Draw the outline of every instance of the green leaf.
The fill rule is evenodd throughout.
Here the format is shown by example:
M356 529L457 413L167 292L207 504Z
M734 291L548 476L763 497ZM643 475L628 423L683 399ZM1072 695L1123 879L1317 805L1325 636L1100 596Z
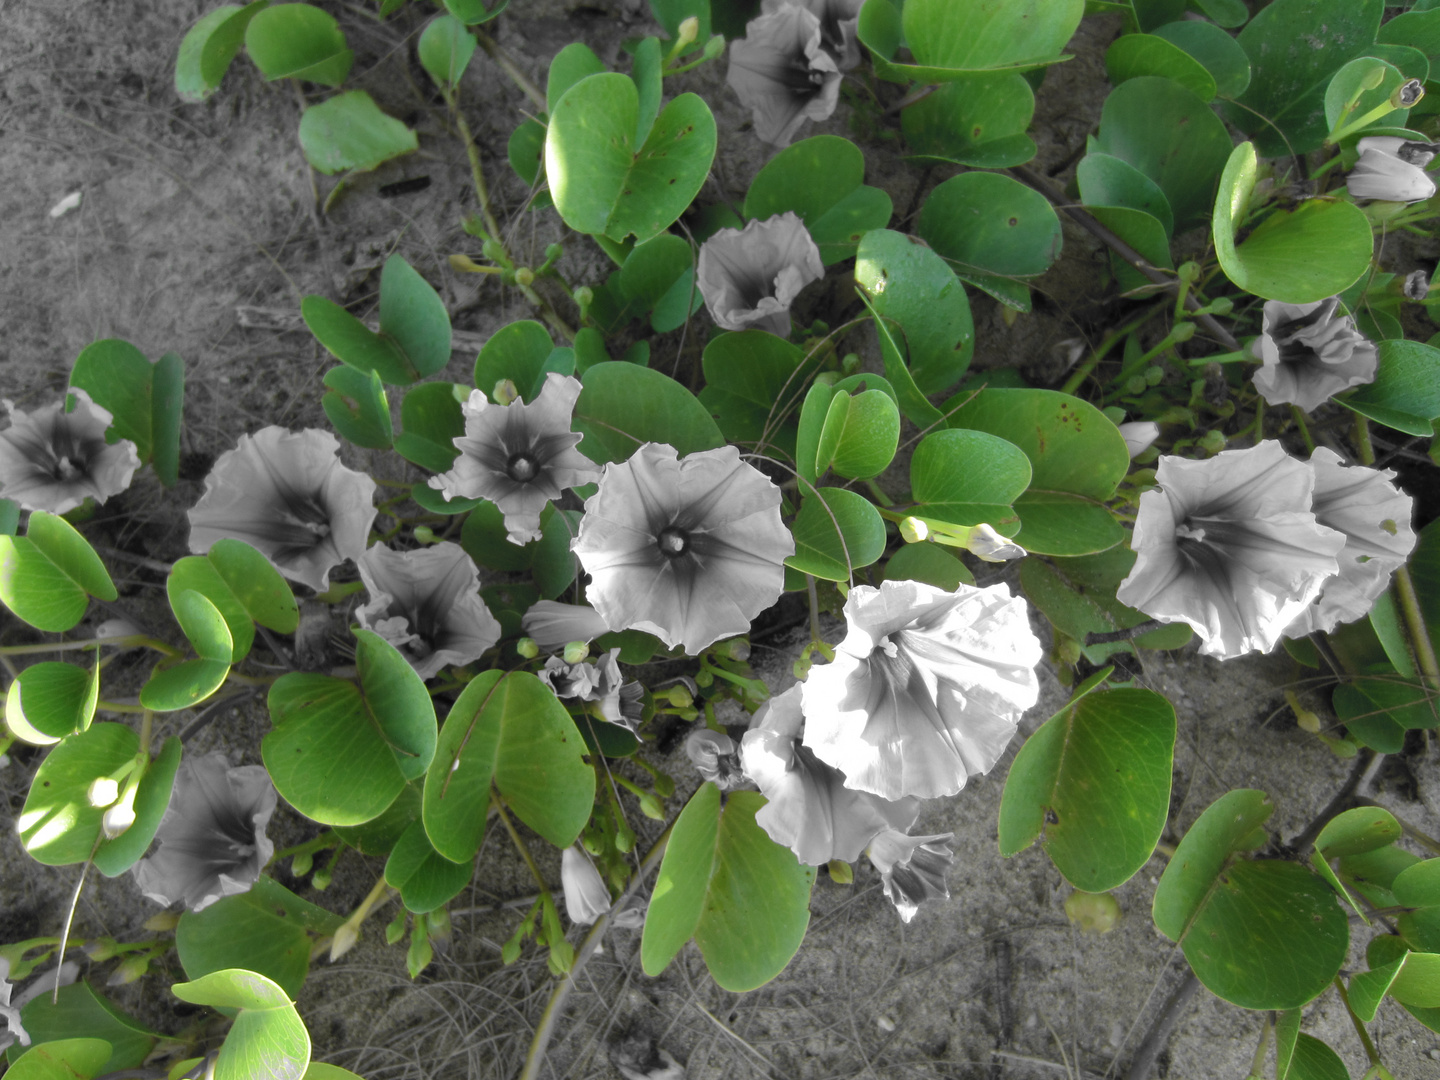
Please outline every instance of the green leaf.
M402 901L408 910L419 913L430 912L448 902L469 884L474 872L473 856L459 862L449 860L435 850L427 836L426 830L421 821L414 821L394 844L385 867L385 882L401 891Z
M1030 484L1032 471L1029 459L1021 449L1004 439L982 431L952 429L930 433L916 447L910 466L911 490L916 503L911 511L915 516L968 526L986 523L1005 535L1013 535L1020 523L1012 505Z
M717 334L704 349L702 362L706 385L700 399L712 413L728 441L751 445L763 452L767 443L792 454L795 446L795 412L815 363L805 364L806 356L800 348L771 333L753 330ZM806 478L813 481L813 449L811 455L812 473Z
M553 340L544 326L532 320L519 320L503 327L491 336L478 354L473 371L474 385L493 402L497 385L507 379L513 382L525 402L532 402L538 393L533 387L543 385L545 364L555 349Z
M51 993L42 993L25 1005L20 1014L22 1023L34 1045L53 1044L63 1040L80 1039L83 1032L83 1041L101 1040L110 1046L110 1055L97 1072L104 1073L138 1068L154 1047L159 1036L119 1009L85 981L60 987L53 1003ZM16 1043L6 1052L12 1063L11 1077L18 1075L13 1065L26 1051ZM65 1080L73 1080L74 1073L64 1072Z
M893 328L890 322L878 315L867 295L862 291L857 294L872 317L880 349L886 379L894 387L900 411L918 427L926 428L944 425L944 416L920 391L910 374L900 345L894 336L899 327Z
M102 1039L85 1037L42 1042L33 1046L14 1061L5 1074L10 1080L93 1080L103 1072L113 1052L110 1043Z
M468 66L477 46L477 40L462 21L451 15L441 15L432 19L420 36L417 48L420 63L438 86L446 90L453 90L458 84Z
M1125 207L1144 212L1160 221L1168 237L1174 228L1173 214L1167 197L1156 183L1128 162L1108 154L1091 153L1082 159L1077 167L1076 177L1083 203L1087 206Z
M1023 76L1014 72L996 72L944 85L900 111L902 131L912 153L908 160L926 164L951 163L980 168L1001 168L1025 163L1033 158L1038 149L1027 132L1033 117L1035 105L1033 92Z
M1205 67L1178 45L1162 37L1148 34L1129 34L1116 39L1105 55L1105 65L1110 81L1117 86L1132 78L1143 76L1159 76L1171 78L1206 103L1217 95L1216 80Z
M408 783L395 800L380 816L357 826L336 828L337 833L345 842L365 855L388 855L410 824L420 819L422 798L420 784Z
M633 77L638 93L638 104L635 145L643 145L650 132L659 109L663 90L662 56L659 39L646 36L636 47L633 58Z
M616 72L591 75L572 86L554 106L547 133L545 170L555 205L565 222L576 230L621 241L633 233L639 243L659 234L675 221L695 197L708 174L716 143L714 118L702 99L690 92L674 98L662 110L643 145L636 149L633 141L638 124L639 94L634 81Z
M929 543L912 543L904 546L887 561L883 576L884 580L913 580L936 586L948 592L954 592L960 584L975 585L975 579L965 564L940 545Z
M1088 554L1115 546L1125 538L1123 530L1104 504L1129 469L1129 454L1115 425L1090 404L1057 391L1024 389L984 389L961 406L955 398L945 404L951 427L984 431L1017 445L1031 461L1032 475L1030 486L1014 503L1022 524L1015 540L1032 553L1069 556Z
M1249 59L1244 50L1231 35L1213 24L1198 20L1177 20L1153 29L1152 33L1178 46L1205 67L1216 83L1216 92L1221 98L1233 99L1244 93L1251 80L1251 67Z
M1379 807L1360 807L1340 813L1327 823L1315 840L1315 848L1327 860L1369 852L1390 844L1402 835L1401 827L1389 812ZM1440 893L1434 902L1440 903Z
M419 149L417 135L402 122L385 114L365 90L353 90L335 96L320 104L307 108L300 119L299 138L307 160L317 171L330 175L345 172L367 172L387 161Z
M592 75L603 73L607 70L604 64L588 46L581 42L572 42L560 50L552 59L548 71L546 93L546 110L553 115L561 99L568 90L582 80Z
M1440 858L1432 858L1417 863L1403 870L1394 878L1391 889L1398 904L1409 907L1425 907L1440 906Z
M33 664L23 670L14 682L5 702L6 720L13 732L28 725L52 743L89 727L94 715L98 696L98 683L94 671L66 663L49 661Z
M246 28L256 13L268 6L269 0L258 0L245 6L225 4L209 12L191 27L182 41L176 57L175 88L181 99L194 103L202 102L217 90L244 40Z
M380 332L397 345L413 370L422 379L447 367L451 353L452 333L448 312L443 301L433 287L399 255L391 255L386 260L381 272L379 315Z
M39 766L17 823L21 840L28 854L43 865L58 866L87 861L99 836L105 807L92 806L89 797L90 785L98 779L111 777L135 758L139 749L138 735L126 725L101 721L57 744Z
M1299 1033L1296 1039L1287 1080L1350 1080L1350 1075L1341 1058L1326 1044L1319 1039L1304 1033Z
M711 37L711 0L650 0L650 7L657 20L672 40L678 37L679 24L688 17L696 17L698 24L698 31L695 41L689 48L692 50L700 47ZM713 32L719 32L718 28Z
M492 6L487 7L486 0L443 0L443 5L448 12L466 25L479 25L496 17L508 7L509 0L495 0ZM382 4L395 2L395 0L382 0ZM382 10L381 15L386 15L390 12Z
M629 363L612 361L596 364L584 373L583 389L575 408L574 430L585 433L578 450L597 463L628 460L640 444L649 441L674 445L682 457L695 451L717 448L725 441L710 414L688 389L663 373Z
M181 759L182 749L179 737L171 736L165 740L158 758L149 763L137 789L133 805L135 820L126 831L114 838L102 840L93 860L96 869L108 877L116 877L134 865L145 853L157 832L170 801L176 771Z
M76 626L88 608L88 595L113 602L119 594L99 557L81 535L65 519L41 510L30 514L26 538L0 533L0 599L15 615L35 628L49 632L64 632Z
M70 378L71 386L85 390L95 404L111 413L113 422L107 434L134 442L141 461L148 461L153 454L152 393L152 365L134 345L119 339L106 339L87 346L76 359Z
M155 364L152 370L151 405L152 429L152 467L163 485L173 488L177 482L180 453L180 433L183 420L185 377L184 364L177 353L165 353Z
M249 545L235 538L225 537L213 544L206 556L254 622L282 634L294 634L299 624L299 610L291 587L265 556Z
M1345 724L1350 734L1363 744L1384 753L1398 753L1403 747L1407 730L1432 728L1440 724L1440 718L1426 688L1418 682L1401 680L1391 673L1390 677L1362 678L1336 687L1332 697L1332 704L1340 721Z
M265 885L240 894L222 898L200 911L184 911L175 930L177 954L188 978L195 979L242 964L269 979L291 997L298 997L309 969L310 939L303 924L272 899L276 892L289 893L283 886L264 877Z
M229 664L233 657L233 643L225 620L217 608L201 592L194 590L179 590L171 599L172 609L182 630L200 658Z
M535 188L542 175L546 126L535 119L527 119L512 132L507 144L507 157L513 169L528 187Z
M1380 43L1414 47L1433 61L1440 57L1440 7L1422 11L1416 10L1396 15L1380 27L1376 40Z
M337 88L343 82L353 62L353 53L348 49L344 35L333 16L309 4L291 3L271 6L254 14L245 30L244 40L247 52L266 79L297 78Z
M1107 892L1128 880L1148 861L1163 830L1169 807L1176 723L1174 710L1162 695L1143 689L1119 689L1088 694L1047 721L1026 742L1013 762L1004 788L999 819L1000 854L1010 857L1039 839L1061 874L1076 888L1091 893Z
M970 270L1000 276L1033 276L1045 272L1060 255L1062 240L1061 225L1046 197L1006 175L978 171L964 173L941 183L928 196L916 226L919 235L963 274Z
M1093 217L1136 251L1151 265L1167 269L1173 269L1169 238L1161 221L1146 212L1125 207L1092 206L1087 208ZM1110 254L1111 267L1121 292L1151 286L1150 280L1113 250Z
M395 449L408 460L435 473L448 471L459 452L452 440L464 435L464 418L460 402L455 397L450 383L432 382L416 386L407 391L401 405L402 432L395 438Z
M1375 381L1337 400L1358 413L1410 435L1429 436L1433 433L1433 420L1440 416L1440 349L1420 342L1401 340L1387 340L1377 343L1378 366Z
M856 256L855 282L869 294L872 311L897 323L906 347L907 365L917 388L923 393L938 393L954 385L968 368L974 347L974 329L966 291L946 262L933 251L902 234L888 230L872 230L862 237Z
M1273 812L1274 806L1263 792L1249 789L1236 789L1225 794L1205 810L1188 831L1164 871L1154 897L1153 914L1156 926L1174 942L1181 939L1206 901L1216 879L1234 854L1254 847L1256 835Z
M868 0L860 12L859 39L872 51L877 74L893 81L943 82L966 78L974 73L1003 69L1023 71L1067 59L1059 54L1076 30L1085 9L1083 0L981 0L959 5L950 0L909 0L897 14L893 0ZM891 63L902 36L914 55L914 64Z
M612 332L631 320L651 313L664 299L671 308L662 320L670 330L679 325L704 302L694 283L694 256L687 240L669 233L663 233L634 247L619 270L608 279L605 287L598 291L590 314L604 330ZM679 295L670 296L678 287Z
M1224 168L1232 144L1224 125L1204 101L1179 83L1167 78L1141 76L1121 84L1106 98L1094 149L1126 161L1161 187L1173 211L1177 231L1202 222L1210 214L1216 179Z
M1384 9L1383 0L1276 0L1253 18L1236 39L1250 59L1253 74L1249 89L1238 99L1239 105L1225 108L1226 118L1254 138L1260 155L1267 157L1306 153L1321 146L1328 131L1324 115L1325 92L1332 74L1351 59L1365 54L1375 40Z
M227 678L234 654L233 643L225 616L202 592L192 589L178 589L171 592L172 610L199 658L157 670L141 690L140 700L145 707L158 711L175 711L193 706L213 695Z
M875 562L884 552L886 540L884 522L875 507L859 493L840 488L826 487L807 493L791 529L796 542L796 554L786 559L785 564L794 570L828 580L845 581L851 578L854 570Z
M798 948L809 920L808 904L815 871L799 864L791 851L774 843L753 820L765 800L755 792L731 792L722 808L719 790L708 782L700 788L675 823L648 910L642 942L642 967L651 976L660 974L693 935L717 984L733 993L755 989L780 973Z
M900 415L893 398L881 390L867 389L853 396L847 392L837 393L831 398L817 449L817 473L831 468L839 476L849 479L874 478L886 469L895 456L900 434Z
M1140 30L1147 33L1152 32L1158 27L1183 17L1187 6L1186 0L1130 0L1130 5Z
M1366 56L1351 60L1332 76L1323 99L1327 128L1332 131L1343 122L1347 124L1365 115L1378 106L1387 102L1406 80L1402 72L1382 59ZM1358 130L1360 135L1375 127L1404 127L1409 114L1409 109L1396 109ZM1347 110L1353 97L1356 103Z
M887 193L864 184L864 156L855 144L839 136L823 135L802 140L777 153L756 175L747 193L743 212L747 218L763 220L787 212L795 212L805 224L820 251L823 264L830 265L853 255L864 232L887 225L893 209Z
M198 979L172 985L172 994L193 1004L240 1009L221 1049L213 1071L216 1080L251 1080L262 1076L272 1080L301 1080L309 1062L311 1045L308 1033L293 1004L280 986L263 975L249 970L232 968L213 972Z
M328 371L322 381L329 391L322 396L322 407L336 432L357 446L373 449L389 449L392 443L393 434L388 403L378 371L365 373L347 366L339 366Z

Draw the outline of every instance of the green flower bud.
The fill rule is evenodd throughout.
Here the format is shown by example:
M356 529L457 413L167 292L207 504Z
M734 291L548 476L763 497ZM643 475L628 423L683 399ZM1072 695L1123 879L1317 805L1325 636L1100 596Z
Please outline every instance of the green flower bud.
M431 528L427 525L418 525L414 530L414 536L417 542L424 544L432 544L437 543L439 539Z
M509 405L520 397L518 389L513 381L509 379L498 380L490 395L495 404L503 406Z
M924 542L929 536L929 526L922 520L911 516L903 519L899 524L900 535L906 543Z
M523 637L516 644L516 650L519 655L527 659L533 659L538 656L540 651L538 645L533 638Z
M293 874L298 877L304 877L309 875L313 869L314 861L313 853L303 852L293 856L291 868Z
M681 49L698 39L699 21L697 16L690 16L681 21L677 29L677 47Z
M1149 386L1158 386L1163 379L1165 373L1163 368L1157 365L1152 365L1146 369L1143 374L1146 382Z
M662 821L666 818L663 804L659 798L652 793L647 793L639 799L640 809L646 816L654 820Z
M831 859L826 867L831 878L836 884L849 885L853 883L854 878L852 864L840 859Z
M694 698L692 692L682 682L669 688L666 693L670 703L679 708L687 708L693 705Z
M527 267L520 267L515 272L515 279L517 284L523 287L527 287L534 283L535 276L534 271Z
M1065 900L1065 910L1069 921L1084 933L1103 934L1113 929L1121 914L1119 906L1113 896L1108 893L1094 894L1075 891Z
M1179 323L1173 327L1169 335L1172 342L1177 343L1183 343L1189 341L1194 335L1196 331L1196 323L1185 321Z
M1217 454L1225 449L1227 441L1223 433L1213 429L1204 434L1199 440L1199 444L1207 453Z
M1148 387L1148 384L1143 376L1139 375L1134 375L1127 380L1125 386L1125 392L1129 395L1134 396L1142 394Z
M572 665L582 663L589 655L589 643L585 641L573 641L566 644L562 653L565 663Z

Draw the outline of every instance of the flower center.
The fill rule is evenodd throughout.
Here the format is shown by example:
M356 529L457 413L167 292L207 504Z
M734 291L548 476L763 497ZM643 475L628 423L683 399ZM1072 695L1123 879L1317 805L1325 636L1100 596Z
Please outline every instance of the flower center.
M72 462L68 456L61 455L55 467L54 473L55 479L62 481L72 481L81 476L82 470Z
M673 526L669 526L661 530L657 538L657 544L660 550L667 558L674 559L684 554L689 550L690 544L689 536L685 531Z
M526 453L517 453L510 456L506 464L506 473L514 481L524 483L533 480L539 471L538 465L533 456Z

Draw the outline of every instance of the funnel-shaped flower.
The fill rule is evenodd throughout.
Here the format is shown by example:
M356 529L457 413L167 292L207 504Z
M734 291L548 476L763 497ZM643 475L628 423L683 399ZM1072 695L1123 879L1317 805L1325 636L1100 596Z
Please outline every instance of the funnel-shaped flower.
M273 425L240 438L236 448L221 455L206 480L206 492L188 514L191 526L190 551L202 554L221 538L232 537L245 541L268 557L284 576L321 592L327 588L329 571L347 558L358 559L364 552L376 511L372 503L376 485L368 476L340 465L335 436L313 428L295 434Z
M861 55L857 34L858 16L864 0L763 0L762 12L769 15L778 12L785 6L798 5L813 13L819 19L822 45L843 72L858 65Z
M575 641L590 641L608 631L606 623L592 607L541 599L531 606L522 618L521 625L525 633L534 640L539 648L548 652L554 652Z
M1292 403L1308 413L1344 389L1374 381L1378 358L1376 347L1359 333L1351 316L1336 316L1338 296L1301 305L1272 301L1264 303L1263 332L1252 346L1252 352L1263 360L1262 366L1254 375L1253 382L1268 404Z
M742 461L735 446L693 453L680 462L674 446L646 442L626 463L606 465L597 493L588 500L573 550L592 579L586 596L613 631L632 627L654 633L671 649L678 644L693 656L718 639L747 632L754 617L777 600L784 586L783 560L794 553L794 540L780 520L781 491L756 469Z
M475 390L462 406L467 434L452 441L461 452L449 473L430 478L428 486L440 490L445 498L484 498L496 504L503 513L509 541L520 546L541 537L540 514L550 500L559 498L563 490L597 480L599 468L575 448L583 435L571 431L574 408L582 389L579 380L551 372L537 398L528 404L517 399L504 406L491 403L481 391Z
M275 849L265 832L276 805L276 791L263 766L230 767L224 754L218 752L199 757L185 757L178 769L171 798L158 831L159 850L139 862L132 871L141 890L149 898L167 906L179 900L196 912L224 897L246 892L253 886Z
M954 854L949 845L953 842L953 833L909 837L901 832L885 831L872 840L867 855L881 874L885 895L895 906L903 921L908 923L914 916L920 903L929 899L943 899L949 896L946 875L954 860Z
M1158 423L1148 421L1120 423L1118 429L1126 444L1129 456L1133 459L1150 447L1159 438L1160 430Z
M714 783L722 790L730 790L744 786L745 777L741 769L737 746L728 734L701 727L692 731L686 738L685 751L691 762L704 780Z
M1015 733L1020 716L1039 698L1035 670L1043 649L1029 626L1027 603L1002 584L983 589L962 585L952 593L920 582L886 580L878 587L853 587L844 608L848 634L837 648L835 662L814 668L803 685L804 743L821 760L843 772L846 785L890 799L951 795L963 788L969 775L986 773L996 762Z
M109 446L104 437L113 419L108 411L94 404L83 390L71 388L75 403L73 411L66 413L60 401L27 414L5 400L12 426L0 433L0 498L10 498L25 509L62 514L81 505L88 496L99 503L127 489L141 463L134 442L122 439Z
M1283 631L1287 637L1300 637L1317 630L1328 632L1340 623L1350 622L1365 616L1387 586L1394 570L1403 565L1417 542L1411 524L1413 499L1393 486L1394 472L1357 466L1345 467L1338 453L1319 446L1309 460L1315 475L1313 512L1319 525L1339 531L1345 536L1345 545L1338 555L1339 575L1326 580L1319 598Z
M744 106L751 108L756 135L764 142L781 147L788 145L804 121L828 119L837 105L841 75L837 63L823 47L821 21L812 12L793 3L783 3L772 13L763 15L747 23L745 39L731 42L727 82Z
M1339 572L1336 556L1345 543L1344 534L1320 525L1311 510L1315 471L1287 455L1277 441L1267 441L1249 449L1225 451L1203 462L1162 455L1156 472L1160 489L1142 494L1132 541L1138 560L1117 591L1117 599L1163 622L1186 621L1204 641L1200 652L1223 659L1272 648L1284 630L1317 597L1326 580Z
M743 229L720 229L702 244L697 265L697 282L711 316L722 329L737 330L756 328L787 338L791 330L790 305L804 286L823 277L824 269L818 248L800 218L792 211L766 219L750 221Z
M1358 140L1359 159L1347 179L1346 188L1353 197L1406 203L1427 200L1436 193L1436 185L1424 169L1440 151L1440 145L1407 140L1393 136L1371 136Z
M576 846L572 845L562 852L562 864L561 875L566 912L571 922L577 925L589 925L602 915L609 911L612 903L609 891L600 874L587 855Z
M446 665L462 665L476 660L499 640L502 629L479 595L479 575L474 563L459 545L446 542L402 553L378 544L368 548L356 563L371 600L355 612L358 624L379 634L403 654L423 680L434 676Z
M744 773L755 782L769 802L756 813L756 820L775 842L792 849L801 863L819 866L833 859L853 861L882 830L907 830L918 814L919 799L905 798L893 801L845 786L845 775L821 761L800 741L805 727L801 704L801 683L762 704L740 745Z

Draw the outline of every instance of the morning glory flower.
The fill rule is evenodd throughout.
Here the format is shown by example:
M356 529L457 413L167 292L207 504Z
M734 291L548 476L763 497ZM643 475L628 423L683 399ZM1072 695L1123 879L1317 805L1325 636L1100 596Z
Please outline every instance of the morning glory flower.
M890 800L845 786L845 774L823 762L800 740L806 724L802 712L802 683L762 704L740 745L744 774L754 781L769 802L756 813L756 821L776 843L791 849L801 863L819 866L833 859L854 861L881 831L908 829L917 816L920 800L913 798Z
M1308 413L1343 390L1374 381L1378 359L1376 347L1360 334L1352 316L1336 316L1339 296L1300 305L1267 300L1263 310L1262 335L1252 344L1252 354L1262 359L1262 367L1252 376L1256 388L1269 405L1292 403Z
M445 498L484 498L496 504L503 513L509 541L520 546L541 538L540 515L545 506L565 490L594 481L600 473L596 465L575 448L583 435L571 431L574 408L582 389L580 380L551 372L537 398L528 404L518 399L506 405L495 405L476 389L462 405L466 434L452 441L460 451L451 470L428 481L430 487L440 490Z
M591 577L586 596L612 630L641 629L660 637L668 649L680 645L693 656L717 640L749 631L752 618L777 601L784 584L784 559L794 553L794 539L780 520L781 491L760 472L742 461L734 445L693 453L681 461L674 446L646 442L626 462L606 464L597 493L585 502L585 513L572 548Z
M1162 455L1156 472L1160 488L1142 494L1131 543L1138 560L1117 591L1117 599L1163 622L1186 621L1203 641L1201 653L1226 660L1253 650L1270 651L1286 628L1315 600L1327 580L1340 572L1336 557L1345 544L1345 534L1319 524L1311 508L1316 474L1308 465L1289 457L1273 439L1248 449L1224 451L1202 462Z
M376 513L372 500L377 486L370 477L339 464L339 441L329 433L314 428L296 433L271 425L252 435L242 435L235 449L223 453L206 479L206 492L188 514L191 527L189 550L203 555L217 540L234 536L265 554L284 576L323 593L328 587L329 571L346 559L357 559L363 554Z
M728 734L701 727L692 731L686 738L685 749L688 758L704 780L714 783L723 790L731 790L744 785L744 777L739 762L738 747Z
M1338 554L1339 574L1325 581L1321 595L1284 629L1285 637L1298 637L1316 631L1330 632L1337 625L1367 616L1378 595L1385 590L1395 569L1403 565L1417 542L1411 523L1413 499L1393 486L1394 472L1358 466L1346 467L1339 455L1325 447L1317 447L1309 461L1316 477L1312 510L1319 525L1342 532L1346 543Z
M378 543L366 550L356 561L370 600L355 613L360 626L374 631L400 651L423 680L433 677L446 665L461 666L477 659L500 639L502 629L479 595L479 573L474 563L459 544L446 542L401 553Z
M804 743L818 759L843 772L847 786L894 800L909 796L928 798L958 793L971 775L989 772L1016 732L1019 719L1038 700L1039 686L1034 669L1042 657L1042 646L1030 628L1027 602L1001 584L982 589L961 584L953 593L920 582L887 580L880 587L858 586L850 590L844 610L848 630L832 663L813 668L803 686Z
M87 497L103 504L106 499L127 489L141 464L135 443L125 439L107 445L104 434L114 419L108 411L94 404L84 390L72 388L67 392L74 397L74 409L66 413L63 400L26 414L7 400L3 402L11 417L11 426L0 433L0 498L10 498L26 510L63 514L81 505Z
M787 5L801 6L814 14L819 20L822 44L842 72L859 65L861 55L857 34L858 16L864 0L763 0L762 9L763 14L774 14Z
M31 1038L22 1025L19 1006L11 1007L11 1000L13 987L8 978L11 965L8 957L0 956L0 1019L6 1023L7 1033L0 1041L0 1051L18 1039L22 1046L31 1046Z
M697 283L711 316L719 327L729 330L760 329L788 338L791 330L790 306L802 288L825 275L819 250L799 216L791 211L763 220L752 220L741 230L730 228L720 229L701 245L697 266Z
M953 842L953 833L910 837L899 831L887 830L873 839L866 854L881 874L884 892L904 921L909 923L924 900L949 898L945 877L954 860L954 854L949 845Z
M612 902L609 891L598 871L585 853L574 844L563 850L561 876L566 913L572 923L579 925L589 925L610 910Z
M177 771L171 798L158 830L159 850L142 860L132 869L139 887L148 898L167 906L181 900L189 910L200 911L223 897L248 892L275 851L265 832L277 803L277 794L263 765L231 767L223 753L217 752L199 757L184 757Z
M841 76L836 61L823 47L821 20L811 11L792 2L781 4L776 10L748 22L744 39L731 42L727 82L743 105L752 110L755 133L762 141L780 147L787 146L805 120L825 120L836 110Z
M521 620L522 630L544 651L553 652L563 649L569 642L590 641L609 631L604 621L593 608L587 605L568 604L549 600L540 600L530 607Z
M1118 424L1118 429L1125 442L1129 456L1133 459L1150 447L1160 436L1160 429L1157 423L1150 421L1139 421Z
M1424 169L1440 151L1440 145L1408 140L1394 136L1371 136L1358 140L1359 157L1346 182L1347 189L1353 197L1407 203L1427 200L1436 193L1436 185Z

